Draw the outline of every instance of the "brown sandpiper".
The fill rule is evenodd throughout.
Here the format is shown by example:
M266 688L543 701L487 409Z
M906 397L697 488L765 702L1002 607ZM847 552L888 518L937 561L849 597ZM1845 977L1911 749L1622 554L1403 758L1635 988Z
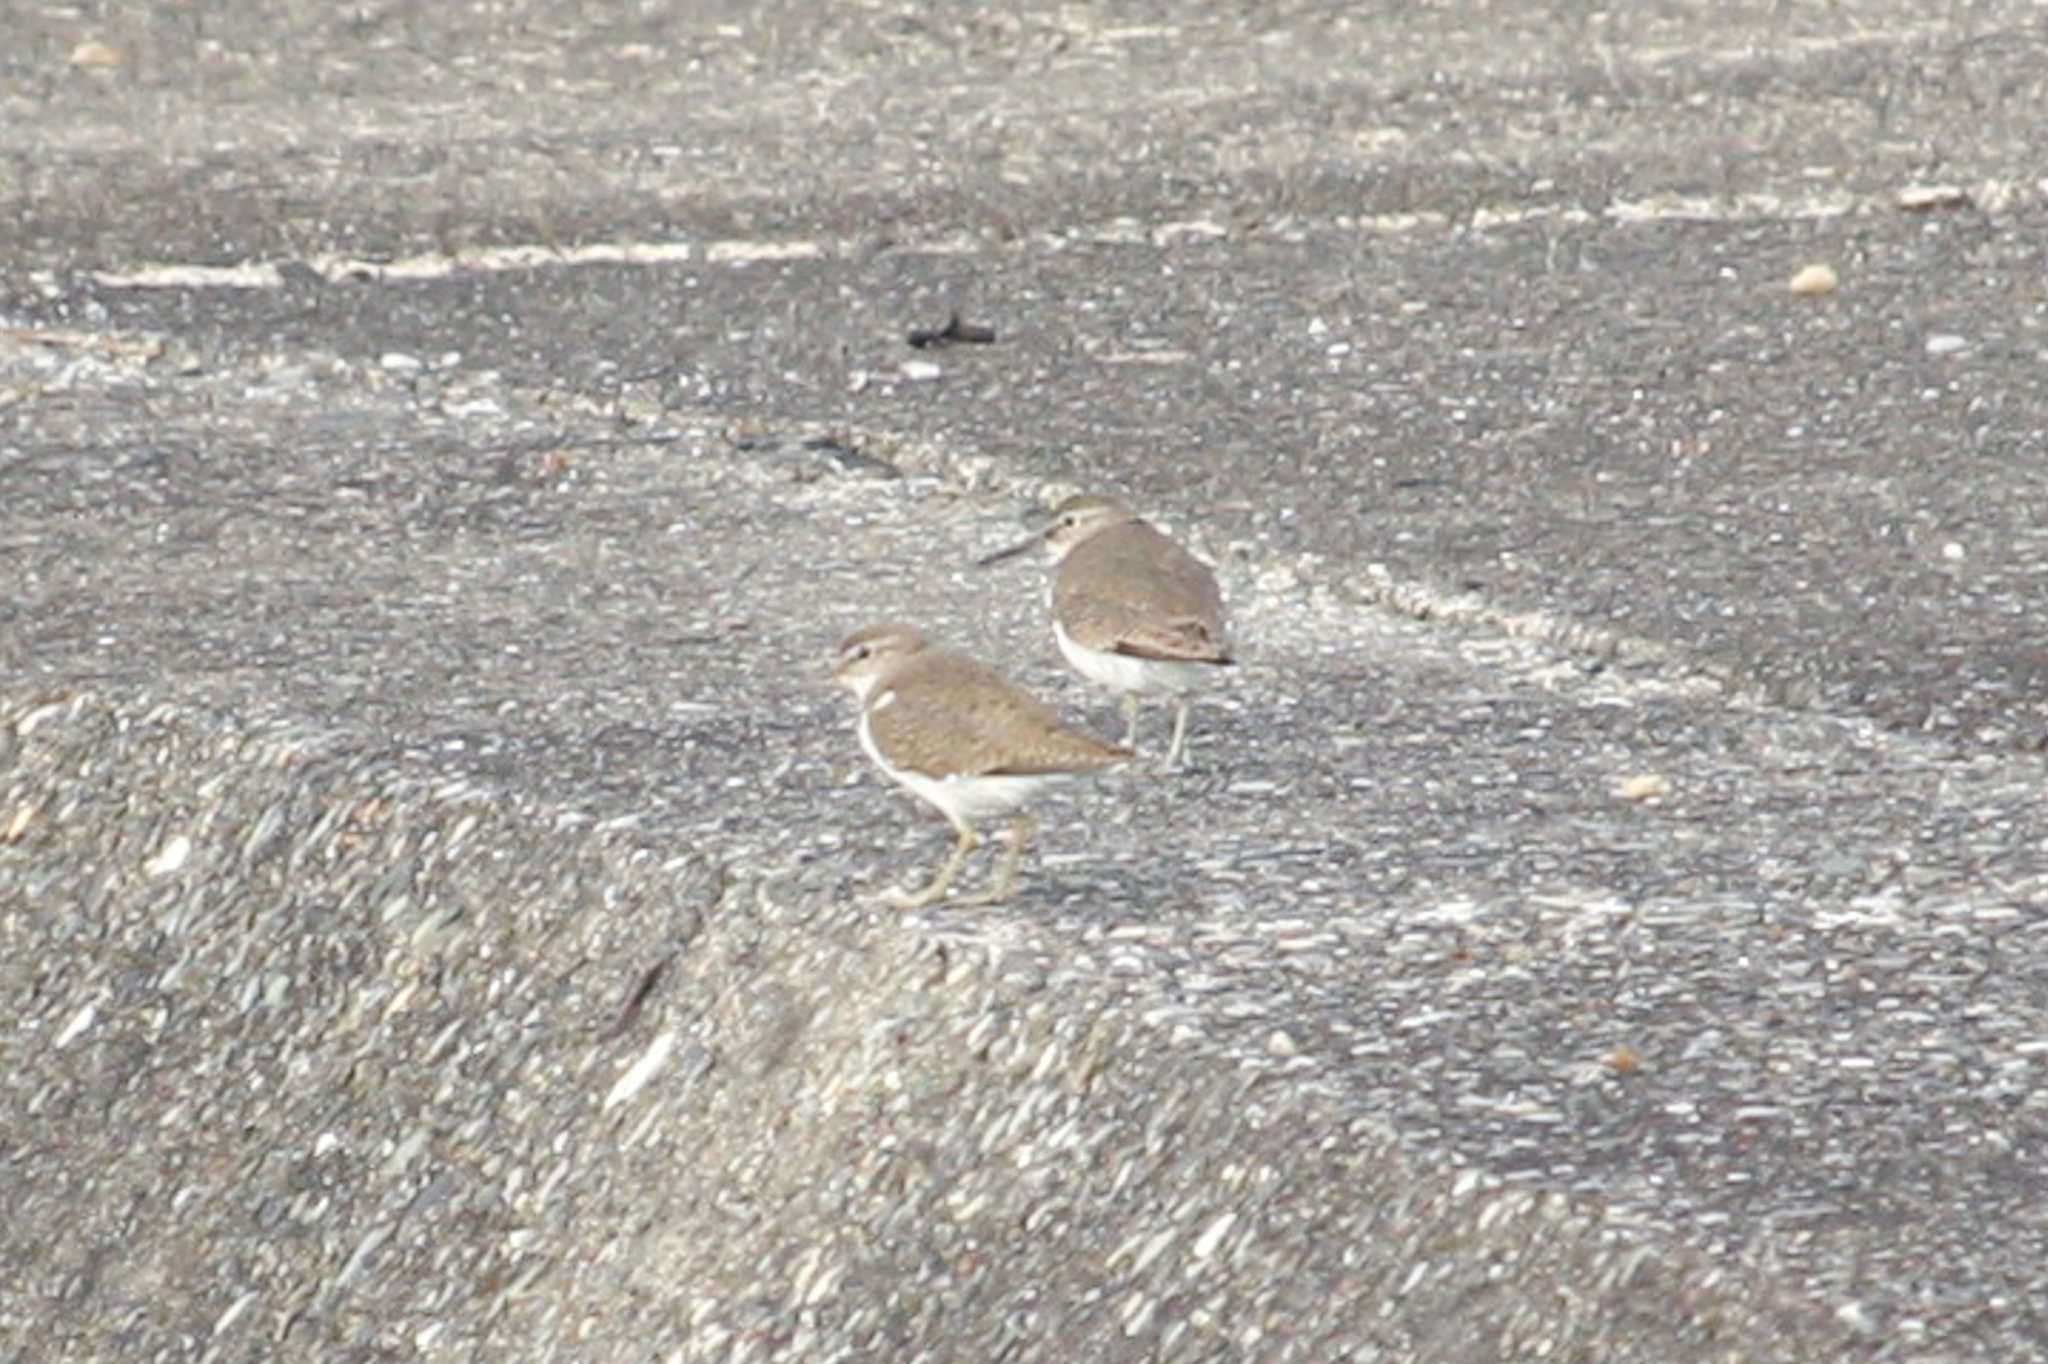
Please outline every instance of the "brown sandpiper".
M1105 769L1132 756L1128 749L1106 744L1065 725L1049 710L974 660L933 647L920 632L904 624L884 623L861 629L842 641L833 675L860 699L859 739L864 750L885 775L943 813L956 831L955 847L934 878L919 891L888 893L889 901L910 909L942 899L968 857L982 842L975 823L1017 809L1060 780ZM1036 827L1028 813L1018 812L991 886L961 903L995 903L1009 895L1024 848Z
M1166 694L1176 706L1172 740L1163 766L1173 768L1184 754L1191 693L1213 681L1219 669L1234 664L1227 641L1222 593L1210 568L1111 496L1083 495L1067 499L1054 510L1049 524L1026 540L980 559L983 567L1045 544L1054 563L1048 594L1056 642L1067 662L1085 678L1122 694L1126 746L1135 747L1138 708L1142 696Z

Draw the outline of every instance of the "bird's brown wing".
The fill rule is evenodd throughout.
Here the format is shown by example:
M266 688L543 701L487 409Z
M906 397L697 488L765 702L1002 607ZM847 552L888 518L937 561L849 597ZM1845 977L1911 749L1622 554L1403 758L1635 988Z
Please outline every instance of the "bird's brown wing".
M1064 726L1051 712L975 663L949 657L941 667L913 665L891 680L875 699L894 698L868 711L871 737L892 765L933 777L956 775L1045 775L1096 770L1129 756L1128 752Z
M1229 666L1235 663L1224 642L1213 635L1207 623L1196 619L1182 619L1154 622L1123 630L1113 645L1113 652L1138 658Z
M1063 564L1054 586L1054 610L1071 637L1084 646L1143 658L1227 665L1232 661L1226 639L1222 593L1210 569L1146 523L1134 522L1103 532L1075 548Z

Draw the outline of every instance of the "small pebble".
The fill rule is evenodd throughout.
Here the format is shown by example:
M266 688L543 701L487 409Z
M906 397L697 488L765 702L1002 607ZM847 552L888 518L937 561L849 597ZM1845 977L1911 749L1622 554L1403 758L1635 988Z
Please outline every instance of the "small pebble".
M193 841L185 835L179 834L166 839L155 855L145 861L143 868L146 874L154 878L173 874L183 867L193 851Z
M67 1046L90 1028L96 1020L97 1012L95 1003L88 1003L81 1008L55 1037L52 1044L54 1049L60 1050Z
M73 66L90 69L106 69L121 66L124 60L120 51L96 39L79 43L73 50L69 60Z
M1903 209L1919 211L1962 203L1967 197L1963 189L1953 185L1913 185L1901 189L1897 195L1897 204Z
M1824 295L1834 292L1839 286L1839 279L1835 271L1828 265L1819 263L1806 266L1792 277L1789 287L1793 293L1803 295Z
M1617 798L1634 801L1645 801L1669 795L1672 789L1671 783L1665 776L1655 773L1643 773L1624 777L1615 783L1613 793Z
M1934 356L1950 355L1962 351L1967 343L1963 337L1951 334L1936 334L1928 338L1925 344L1925 349L1928 354Z

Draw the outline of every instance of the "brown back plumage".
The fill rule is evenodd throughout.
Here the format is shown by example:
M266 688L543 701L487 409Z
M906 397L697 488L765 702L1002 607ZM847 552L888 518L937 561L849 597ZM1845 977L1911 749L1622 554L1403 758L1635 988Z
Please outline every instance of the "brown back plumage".
M1010 686L990 670L966 658L933 649L921 649L885 675L867 711L872 739L892 765L935 778L956 775L1045 775L1094 771L1131 757L1130 751L1095 739L1065 726L1051 711Z
M1070 637L1085 647L1147 658L1226 665L1231 662L1224 629L1222 596L1211 570L1144 521L1132 520L1100 530L1075 546L1060 563L1054 578L1052 610Z

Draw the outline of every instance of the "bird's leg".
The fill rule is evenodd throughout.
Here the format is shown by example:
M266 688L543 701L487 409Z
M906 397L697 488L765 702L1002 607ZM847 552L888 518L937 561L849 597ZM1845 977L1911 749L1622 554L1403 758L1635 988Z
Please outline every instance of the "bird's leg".
M1135 750L1137 731L1137 719L1140 703L1140 696L1135 692L1126 692L1123 699L1122 709L1126 727L1122 742L1122 746Z
M1035 831L1035 820L1027 813L1019 813L1005 841L1005 849L991 884L986 890L970 897L962 897L961 904L985 904L998 903L1007 898L1013 885L1024 850Z
M943 897L969 855L980 845L980 837L964 823L955 823L957 837L953 851L931 882L920 890L911 893L894 888L884 894L883 899L899 908L912 909L932 904Z
M1184 753L1186 733L1192 703L1185 697L1177 697L1175 701L1175 720L1170 747L1161 770L1172 770L1177 767Z

